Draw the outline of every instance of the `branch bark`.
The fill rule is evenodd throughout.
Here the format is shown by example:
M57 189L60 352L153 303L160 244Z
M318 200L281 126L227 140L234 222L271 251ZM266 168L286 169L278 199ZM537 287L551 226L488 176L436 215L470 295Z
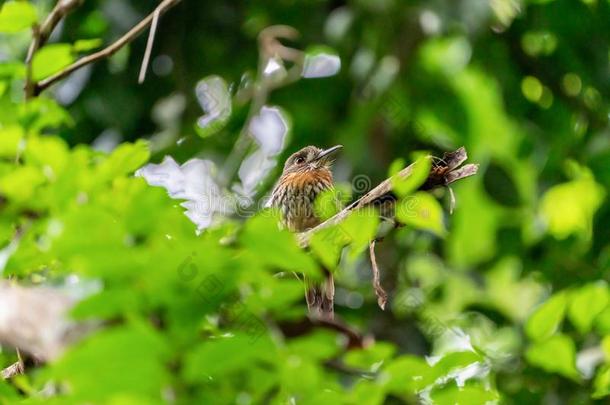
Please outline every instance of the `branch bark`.
M35 90L35 85L32 81L32 62L35 52L46 43L51 34L60 21L81 4L83 0L59 0L55 6L44 21L41 26L37 26L33 27L33 37L28 50L25 62L26 64L26 81L24 89L26 98L27 99L31 98L34 94Z
M462 147L455 151L445 154L442 159L436 161L426 180L420 189L427 190L441 186L446 186L456 181L476 174L478 170L478 164L468 164L460 167L467 159L466 149ZM347 218L352 211L372 206L380 200L385 200L387 196L394 198L392 194L392 178L388 178L357 200L329 219L313 228L298 235L299 244L303 247L307 246L313 234L321 230L338 224ZM406 180L413 173L414 163L399 172L396 176ZM429 160L434 158L430 155Z
M44 90L56 82L61 80L75 71L87 65L111 56L127 44L133 41L154 20L156 15L159 17L171 8L179 3L182 0L163 0L155 9L154 11L147 16L120 38L110 45L99 51L81 58L72 64L53 75L42 80L34 85L33 95L37 95Z
M85 326L70 322L68 313L76 301L59 290L43 287L22 287L6 282L0 282L0 309L8 309L4 311L0 310L0 344L14 347L42 361L50 360L58 356L66 346L84 334L86 330ZM3 371L3 375L12 375L19 370L19 366L13 365Z

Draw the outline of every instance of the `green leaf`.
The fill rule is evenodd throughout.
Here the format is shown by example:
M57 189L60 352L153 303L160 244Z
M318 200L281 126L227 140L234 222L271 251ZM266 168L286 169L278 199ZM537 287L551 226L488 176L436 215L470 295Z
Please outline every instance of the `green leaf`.
M98 167L97 179L101 182L111 180L119 176L132 173L148 161L150 154L148 143L143 140L139 140L134 143L124 143L117 147Z
M576 290L571 293L571 301L568 310L568 316L570 320L582 334L590 331L596 317L607 307L609 300L608 288L605 282L602 281L589 284Z
M543 219L547 222L550 234L559 239L565 239L570 235L576 233L587 239L590 238L594 214L600 206L606 194L603 187L595 182L591 174L586 170L582 176L578 179L551 187L542 198L540 206L540 213Z
M433 383L436 379L436 375L431 367L422 358L409 355L403 355L393 361L384 368L381 379L389 392L399 395L413 395L422 389Z
M72 316L77 320L81 320L93 318L106 320L116 317L121 317L130 313L136 313L139 309L138 296L128 289L112 289L108 290L104 290L99 293L89 297L78 303L71 312Z
M416 190L425 182L429 174L431 167L431 158L425 153L417 153L415 161L412 166L409 177L404 178L394 174L392 178L391 176L392 190L400 197L404 197ZM396 166L392 164L391 171L396 170Z
M24 155L26 162L33 166L37 166L44 170L47 177L55 178L62 173L68 162L69 158L69 153L68 146L64 140L58 137L41 137L31 136L28 139Z
M0 193L1 193L8 198L17 202L24 202L32 198L37 187L45 182L45 178L40 169L30 166L25 166L17 168L9 174L0 178Z
M548 372L557 373L577 381L581 378L575 366L576 359L574 343L570 337L562 334L556 334L547 340L538 342L529 347L526 352L525 356L529 363L533 365L541 368Z
M70 44L59 43L46 45L35 53L32 63L32 76L33 80L38 81L43 79L56 73L73 62L74 58L72 47Z
M320 277L321 273L318 268L314 260L297 245L295 235L285 230L280 230L278 226L278 218L272 210L266 210L247 221L240 239L241 243L259 260L268 266L290 271L294 271L304 273L314 277Z
M191 353L187 354L184 369L184 377L189 381L208 381L209 377L218 378L232 371L242 368L247 364L249 368L260 361L273 361L276 355L274 348L268 336L264 335L254 339L244 334L228 335L205 341L193 349Z
M374 370L385 362L389 361L397 349L392 344L385 342L376 342L375 344L360 350L351 350L347 352L344 358L345 364L355 368Z
M103 40L99 38L95 38L91 39L84 39L78 40L74 43L73 48L74 52L85 52L93 50L99 48L103 44Z
M37 15L35 7L27 1L9 1L4 4L0 10L0 33L15 33L30 28L37 20Z
M52 379L66 382L70 388L70 396L77 402L92 402L101 403L117 395L141 395L151 399L161 400L162 389L170 380L165 368L165 363L169 357L169 346L159 333L144 324L136 324L125 327L117 327L94 334L67 352L64 357L51 366L48 371Z
M329 189L322 192L316 197L314 204L314 211L317 217L323 220L330 218L341 210L341 201L339 196L337 190L333 189Z
M459 387L455 384L448 384L448 386L438 389L432 390L431 395L434 404L443 405L456 405L454 404L475 405L479 404L482 405L493 403L499 400L499 396L498 392L492 389L487 389L480 384L468 384L463 387Z
M0 128L0 157L15 157L18 153L22 146L24 146L24 132L22 128L18 126L9 126L11 127Z
M607 336L604 336L601 342L601 347L603 351L606 361L606 362L610 363L610 335L605 335Z
M540 306L529 318L525 326L525 331L529 338L535 341L541 341L546 339L553 335L558 329L564 317L566 309L568 296L565 292L561 292L554 295Z
M403 224L412 226L418 229L429 231L439 236L443 237L446 233L443 221L443 212L442 208L436 199L427 192L418 192L410 196L399 201L396 208L396 218Z
M355 260L368 246L371 240L375 238L379 222L379 216L376 209L364 209L354 210L343 222L338 225L343 233L349 235L350 239L348 254L348 258L351 260Z
M593 383L594 391L592 395L593 398L598 399L610 395L610 365L605 365L598 370Z
M314 234L313 234L309 242L309 246L314 254L318 257L325 267L332 270L336 268L339 263L342 251L345 245L351 241L351 237L340 224L339 224L322 229Z
M335 356L340 351L341 347L337 338L337 334L327 331L317 331L308 335L290 340L287 345L290 355L295 355L306 358L320 360L329 359Z

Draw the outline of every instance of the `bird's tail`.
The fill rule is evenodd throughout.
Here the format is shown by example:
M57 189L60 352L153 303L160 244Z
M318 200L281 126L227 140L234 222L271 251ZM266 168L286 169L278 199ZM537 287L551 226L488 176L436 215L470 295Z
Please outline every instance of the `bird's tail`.
M310 315L322 319L328 319L332 320L334 317L334 295L335 291L334 284L334 280L332 275L329 271L325 270L325 279L321 283L315 282L305 278L306 294L306 299Z

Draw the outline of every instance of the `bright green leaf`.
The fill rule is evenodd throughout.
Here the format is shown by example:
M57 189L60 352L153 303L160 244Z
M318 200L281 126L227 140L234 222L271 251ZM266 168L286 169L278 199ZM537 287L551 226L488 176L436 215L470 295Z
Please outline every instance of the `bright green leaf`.
M570 337L560 334L556 334L547 340L536 343L529 347L526 352L525 356L529 363L533 365L541 368L548 372L557 373L574 380L579 380L580 377L575 365L576 360L575 347L574 343Z
M285 270L294 271L308 274L314 277L320 277L321 275L313 258L310 256L298 246L294 235L286 230L280 230L278 226L278 221L277 217L270 214L274 211L265 211L260 214L248 220L241 235L240 239L244 246L261 261L270 266Z
M74 57L71 44L68 44L59 43L46 45L35 53L32 63L32 78L37 81L41 80L59 71L70 64L74 61Z
M468 384L463 387L459 387L455 384L448 384L448 386L438 389L432 390L431 397L435 404L442 405L484 405L497 402L499 398L498 392L492 389L487 389L479 384Z
M586 238L590 237L594 215L604 199L605 192L602 186L595 182L591 175L587 174L578 179L551 187L543 196L540 206L541 217L548 223L549 232L557 239L565 239L570 235L576 233Z
M554 295L540 306L536 310L529 318L525 326L525 331L529 338L535 341L541 341L546 339L553 335L558 329L564 317L568 299L566 292L561 292Z
M598 370L593 383L594 391L592 395L593 398L598 399L610 395L610 365L605 365Z
M11 127L0 128L0 157L15 157L18 153L24 144L24 133L22 128L18 126L9 126Z
M608 288L605 282L598 282L589 284L576 290L571 293L571 301L568 310L568 316L571 321L581 333L585 333L590 330L596 317L605 309L609 301L609 295Z
M72 49L76 52L86 52L100 47L103 43L102 39L98 38L93 38L95 39L85 39L77 40L74 44Z
M148 143L143 140L139 140L134 143L123 143L118 147L99 165L97 178L100 182L111 180L118 176L128 174L133 172L139 168L148 161L150 154Z
M444 236L446 232L443 221L443 212L442 208L438 202L433 196L426 192L418 192L410 196L399 201L396 208L396 217L401 223L415 227L415 228L432 232L439 236Z
M15 33L30 28L37 20L37 15L35 7L27 1L9 1L4 4L0 10L0 33Z
M431 168L431 159L427 154L419 153L416 157L416 159L412 166L409 177L404 178L397 175L391 176L392 185L392 189L399 197L403 197L418 189L427 179ZM391 168L395 171L395 166Z

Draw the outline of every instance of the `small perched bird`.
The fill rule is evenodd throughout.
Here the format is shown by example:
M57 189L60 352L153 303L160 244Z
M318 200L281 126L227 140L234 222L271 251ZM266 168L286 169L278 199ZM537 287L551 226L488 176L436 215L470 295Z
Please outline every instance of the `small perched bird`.
M343 146L339 145L324 150L314 146L308 146L291 155L286 162L281 176L274 188L269 202L269 206L276 207L280 210L283 225L293 232L302 232L314 227L322 222L314 210L314 203L317 196L322 192L333 188L333 177L330 169L333 162L335 153ZM307 287L306 299L309 310L312 315L324 318L333 318L334 282L332 275L329 271L325 270L325 279L320 285L305 280Z

